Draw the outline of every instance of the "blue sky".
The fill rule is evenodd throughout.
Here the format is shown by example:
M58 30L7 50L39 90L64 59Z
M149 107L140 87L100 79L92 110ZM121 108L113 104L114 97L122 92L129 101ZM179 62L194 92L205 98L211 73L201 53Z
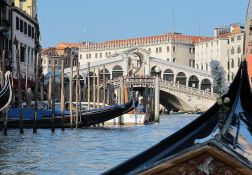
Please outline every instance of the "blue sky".
M43 47L53 46L60 42L73 42L92 41L99 42L108 40L123 39L136 37L157 35L175 31L187 34L212 36L214 27L227 25L238 22L244 22L248 0L161 0L38 0L38 11Z

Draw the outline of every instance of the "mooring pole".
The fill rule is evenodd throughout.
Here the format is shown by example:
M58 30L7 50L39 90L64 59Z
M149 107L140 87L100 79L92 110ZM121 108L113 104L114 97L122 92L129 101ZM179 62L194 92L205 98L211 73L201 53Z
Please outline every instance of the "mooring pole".
M96 85L95 87L96 82L95 73L96 73L96 69L94 67L93 72L93 107L95 110L96 106Z
M4 85L5 75L5 50L3 50L2 54L2 58L1 73L1 87L5 86ZM5 110L3 110L4 120L4 135L7 135L8 125L8 108Z
M160 104L160 81L158 76L156 76L155 79L155 115L154 120L155 122L159 122L159 121L160 117L159 119Z
M87 69L88 83L87 96L88 100L87 98L88 102L88 110L90 110L90 62L88 62L87 65Z
M73 111L72 104L73 106L72 102L73 102L72 98L72 94L73 88L72 89L73 74L73 56L71 56L70 59L70 73L69 88L69 99L70 115L70 127L73 128L73 113L72 109Z
M16 39L16 37L14 42L16 42L16 57L17 73L18 89L18 97L19 107L18 105L19 109L19 127L21 135L23 132L24 134L23 125L23 115L22 100L21 84L20 80L21 82L20 78L21 80L20 65L20 57L19 55L18 44Z
M100 108L100 78L99 69L97 72L97 108Z
M79 118L79 65L77 62L76 67L77 76L76 79L76 90L75 88L76 92L75 90L76 94L75 96L76 98L76 102L75 106L76 116L75 123L75 127L78 128Z
M29 103L28 94L27 89L28 91L28 65L26 65L25 74L25 93L26 107L26 108L30 107L29 108L31 107ZM35 61L35 67L36 65L36 59ZM36 70L36 67L35 68Z
M37 53L35 59L35 90L34 94L35 102L34 120L33 127L33 133L37 133L37 125L38 109L38 93L39 86L38 82L39 84L38 78L39 80L39 53Z
M61 63L61 104L62 120L62 130L64 130L64 121L65 115L64 117L65 105L65 99L64 84L64 60L62 60Z
M105 65L103 65L103 107L105 107L106 97L106 83L105 70Z
M55 60L53 60L53 74L52 87L52 91L51 89L52 93L52 112L51 127L51 131L54 132L55 130L55 83L56 85L55 80Z
M121 79L119 80L120 82L120 88L119 86L120 92L119 91L120 96L120 104L123 104L124 102L124 81L123 76L119 78ZM119 120L121 126L124 122L124 120L123 116L121 116L120 115Z

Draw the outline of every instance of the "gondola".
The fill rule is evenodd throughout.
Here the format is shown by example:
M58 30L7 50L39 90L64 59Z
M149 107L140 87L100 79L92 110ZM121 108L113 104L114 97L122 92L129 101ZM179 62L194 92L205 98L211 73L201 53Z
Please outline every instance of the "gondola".
M10 76L10 72L8 70L5 74L5 83L0 93L0 111L2 111L10 104L12 97L12 90L10 81L9 76Z
M109 106L104 108L99 109L95 109L86 111L82 111L79 116L78 128L79 127L89 127L89 126L102 123L106 121L114 118L126 113L134 109L135 105L135 101L132 97L126 104ZM37 124L37 128L51 128L52 112L52 110L39 110L38 113ZM23 127L26 128L32 128L34 123L33 118L34 120L33 113L35 112L30 109L26 109L22 112L27 112L27 116L24 116L23 123ZM8 120L8 127L11 128L19 128L19 119L17 114L18 114L18 109L16 109L17 111L13 111L13 113L8 113L10 114ZM58 110L55 114L54 127L57 128L61 128L62 126L62 115ZM66 116L65 114L64 121L64 127L69 128L67 127L71 127L70 124L70 118L69 113L68 111ZM73 121L74 126L75 125L75 121ZM75 114L73 115L74 117L72 118L75 118Z
M244 60L241 65L236 76L230 86L229 91L226 95L222 96L222 101L226 97L230 98L230 102L226 104L226 111L217 103L215 104L207 111L186 126L157 144L136 156L107 171L103 173L104 175L115 174L169 174L210 174L252 174L252 103L252 99L251 90L249 82L249 78L247 72L247 64Z

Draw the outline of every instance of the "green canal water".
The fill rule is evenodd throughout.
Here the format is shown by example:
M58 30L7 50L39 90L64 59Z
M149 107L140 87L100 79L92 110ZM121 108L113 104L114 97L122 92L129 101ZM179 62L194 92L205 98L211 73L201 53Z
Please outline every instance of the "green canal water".
M67 129L64 131L57 129L54 134L49 130L43 129L39 129L37 134L33 134L31 129L26 129L24 134L19 134L19 130L8 130L8 135L4 137L3 133L0 133L0 175L5 175L16 174L21 175L25 174L48 175L54 175L58 174L63 175L90 175L99 174L115 166L133 156L141 152L175 132L197 117L194 115L162 115L159 123L141 126L107 126L98 128L78 129Z

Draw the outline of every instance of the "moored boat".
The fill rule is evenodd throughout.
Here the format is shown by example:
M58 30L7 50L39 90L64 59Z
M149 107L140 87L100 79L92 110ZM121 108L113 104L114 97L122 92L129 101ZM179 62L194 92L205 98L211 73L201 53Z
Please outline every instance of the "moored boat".
M125 104L121 105L116 105L105 107L106 108L94 109L85 111L81 111L79 115L79 119L78 126L80 127L84 126L86 127L97 124L102 123L106 121L126 113L131 110L135 108L135 102L133 98L131 98L129 102ZM51 124L52 118L52 109L48 110L40 109L38 111L37 124L37 128L50 128L52 123ZM19 128L19 108L17 108L9 110L8 125L9 128ZM23 124L24 128L32 128L34 123L34 110L32 109L23 109ZM62 114L60 111L56 111L55 116L54 123L54 127L57 128L61 128L62 126ZM64 112L65 117L64 118L64 126L66 127L70 127L70 117L69 112ZM73 113L74 117L73 118L73 123L75 126L75 113ZM2 123L3 125L3 121L0 121L0 125Z
M157 144L136 156L109 170L102 174L105 174L176 174L248 174L252 174L252 117L252 97L247 70L247 65L244 60L241 65L234 80L231 84L228 93L221 97L223 101L227 96L231 101L225 105L226 109L224 110L218 103L214 104L211 108L185 127L163 140Z
M1 91L0 92L0 111L4 110L10 103L12 98L12 90L10 81L9 76L10 76L10 72L8 70L5 74L5 83Z

